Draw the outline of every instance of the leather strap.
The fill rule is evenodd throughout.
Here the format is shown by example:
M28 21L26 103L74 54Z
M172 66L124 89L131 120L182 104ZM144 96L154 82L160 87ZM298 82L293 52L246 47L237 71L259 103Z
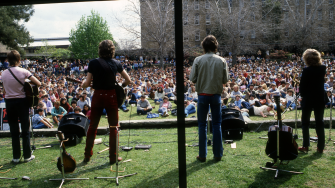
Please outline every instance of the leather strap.
M13 73L10 69L9 67L8 69L9 71L16 80L23 86L25 85L19 80L18 79Z

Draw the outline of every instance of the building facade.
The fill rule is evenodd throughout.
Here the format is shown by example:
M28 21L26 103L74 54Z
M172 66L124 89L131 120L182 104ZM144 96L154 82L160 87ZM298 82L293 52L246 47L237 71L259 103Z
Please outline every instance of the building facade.
M184 47L185 51L190 53L199 52L201 49L200 44L204 37L210 34L215 35L220 42L220 51L222 55L234 51L238 54L254 54L260 49L266 50L273 49L283 49L288 51L299 52L307 48L314 48L324 51L334 51L334 4L333 0L281 0L277 1L273 0L183 0L183 13ZM142 48L147 49L159 49L162 45L154 38L152 33L159 33L162 38L169 42L164 47L164 55L170 55L169 52L173 54L174 42L174 18L173 1L169 0L140 0L141 22L141 40Z

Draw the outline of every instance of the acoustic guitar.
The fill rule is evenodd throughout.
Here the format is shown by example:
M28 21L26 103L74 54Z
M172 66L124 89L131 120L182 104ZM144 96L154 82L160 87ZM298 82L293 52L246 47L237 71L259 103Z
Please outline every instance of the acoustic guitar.
M274 125L269 127L268 136L268 141L266 147L266 151L265 149L266 154L276 162L277 162L278 159L282 161L283 160L294 160L298 155L298 146L293 136L293 129L290 127L282 124L282 115L281 108L279 108L280 104L280 97L281 96L277 95L273 97L277 106L277 113L278 125ZM277 136L277 132L279 129L279 139Z
M37 86L29 83L29 82L26 81L24 84L24 91L26 95L26 98L27 104L29 107L33 107L38 105L39 95L39 90Z
M57 162L57 166L58 170L62 172L62 166L64 166L64 173L73 173L76 168L76 162L74 158L68 153L66 152L64 142L67 140L64 140L64 136L62 132L60 131L58 131L57 135L62 144L62 148L63 150L62 155L63 161L63 165L60 157L58 157Z
M28 80L23 83L19 80L18 79L11 70L10 67L8 70L17 81L23 86L25 94L26 94L26 102L28 106L29 107L33 107L38 105L39 94L39 90L37 86L29 83L32 81Z

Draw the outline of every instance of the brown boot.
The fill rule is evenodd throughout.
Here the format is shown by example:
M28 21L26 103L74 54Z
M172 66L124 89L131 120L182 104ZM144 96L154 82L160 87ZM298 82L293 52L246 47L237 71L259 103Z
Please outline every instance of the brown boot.
M302 152L308 152L308 147L299 147L298 150Z

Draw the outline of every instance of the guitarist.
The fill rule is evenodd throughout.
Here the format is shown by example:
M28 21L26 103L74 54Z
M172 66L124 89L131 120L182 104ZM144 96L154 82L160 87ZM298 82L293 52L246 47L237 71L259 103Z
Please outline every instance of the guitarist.
M111 40L105 40L99 43L99 57L103 59L108 63L111 68L114 75L107 74L108 70L104 70L103 67L97 59L94 59L89 62L88 73L85 81L83 82L82 87L86 88L90 86L92 79L93 81L93 87L95 90L92 100L91 113L91 119L89 128L87 134L84 162L89 162L91 157L94 153L92 152L95 136L96 138L97 129L103 110L106 109L108 120L109 126L118 126L118 109L117 96L115 90L115 86L116 74L120 73L125 80L122 84L122 87L126 87L130 82L130 78L126 72L123 68L120 62L113 59L115 52L115 46ZM121 157L116 156L116 140L117 128L110 128L110 143L109 141L110 149L110 162L115 163L117 157L120 162L122 159Z
M308 148L310 144L309 128L311 112L314 110L315 120L316 127L315 127L318 138L317 149L318 153L323 153L325 142L324 122L323 118L324 116L325 100L324 79L326 72L326 66L322 65L320 52L314 49L307 49L303 54L303 59L307 67L304 68L302 73L299 90L302 98L301 104L302 110L302 117L301 117L303 136L303 146L298 149L299 151L308 152Z
M29 119L29 108L26 102L26 95L24 91L23 85L17 81L8 69L2 73L3 86L6 99L6 107L12 140L13 159L12 162L14 163L18 163L21 157L20 140L20 133L18 119L20 119L21 127L21 134L22 140L24 161L28 162L34 159L35 155L31 155L30 139L29 128L30 124ZM33 84L39 86L42 84L27 70L19 67L20 65L20 56L19 51L13 50L7 54L8 61L11 67L10 69L20 82L24 83L26 78L27 79L31 80Z

